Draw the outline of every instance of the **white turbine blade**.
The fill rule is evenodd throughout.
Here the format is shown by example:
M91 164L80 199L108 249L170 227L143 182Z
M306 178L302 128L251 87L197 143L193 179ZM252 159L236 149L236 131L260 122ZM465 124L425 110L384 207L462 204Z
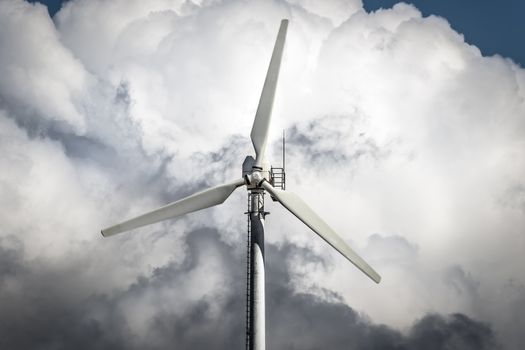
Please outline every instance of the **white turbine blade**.
M240 179L235 181L208 189L194 194L182 199L137 217L105 229L101 231L102 235L106 237L129 230L165 220L210 207L223 203L231 194L236 188L244 184L244 179Z
M377 272L371 267L356 253L318 216L299 196L291 192L279 190L270 185L267 181L263 181L261 185L287 209L322 238L335 249L338 251L364 273L377 283L382 279Z
M256 166L260 167L263 161L265 152L269 127L274 99L279 73L285 41L288 23L288 19L283 19L281 22L275 45L266 77L263 88L251 133L251 138L256 154Z

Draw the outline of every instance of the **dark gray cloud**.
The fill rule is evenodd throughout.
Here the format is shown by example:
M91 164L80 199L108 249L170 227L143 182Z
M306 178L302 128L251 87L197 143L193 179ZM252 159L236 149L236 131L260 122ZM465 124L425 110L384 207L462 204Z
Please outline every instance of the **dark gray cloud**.
M77 266L58 273L48 266L25 261L23 257L23 247L12 238L10 243L2 242L0 253L2 265L0 300L2 311L0 318L1 347L7 349L140 349L227 349L240 348L244 345L245 285L245 261L243 244L233 247L221 241L216 230L204 229L186 234L187 254L181 263L171 263L154 270L151 276L141 276L126 289L106 294L94 294L79 298L75 293L74 285L80 282ZM291 256L323 264L323 260L307 249L290 244L279 246L267 245L267 348L290 349L384 349L412 350L421 349L441 350L450 349L495 349L497 345L493 331L489 326L461 314L448 315L430 314L415 322L407 334L384 325L376 324L341 301L337 295L325 298L306 293L295 293L290 281L292 272L288 268ZM208 259L211 248L217 253L213 259L219 270L225 272L225 279L233 281L232 288L224 295L218 292L192 302L181 312L173 312L169 305L161 305L149 321L149 327L139 335L130 330L129 323L134 321L125 316L119 306L124 300L137 300L151 293L168 288L172 302L176 304L177 290L172 287L185 283L186 279Z
M394 139L383 145L377 142L372 135L367 134L363 116L357 112L349 115L323 115L313 120L292 125L286 132L286 142L289 159L293 162L293 158L299 158L311 168L318 172L331 171L345 167L352 169L358 168L358 162L363 159L374 162L383 159L389 155ZM279 149L280 145L275 144L273 149Z
M25 261L23 257L23 245L15 238L7 236L11 242L7 245L3 239L0 246L0 263L2 267L0 278L0 302L2 310L2 315L0 321L0 332L3 336L0 340L0 347L4 349L67 349L71 348L82 349L124 349L125 344L119 332L115 332L115 328L122 323L121 319L110 317L112 313L111 304L108 299L102 296L94 296L81 300L76 299L73 291L63 287L67 280L75 280L75 274L79 271L69 271L62 273L52 270L41 261L33 262ZM104 324L90 318L89 314L94 309L104 310L106 316Z
M511 208L515 208L519 209L525 213L525 185L521 183L509 187L502 195L499 201L502 205Z

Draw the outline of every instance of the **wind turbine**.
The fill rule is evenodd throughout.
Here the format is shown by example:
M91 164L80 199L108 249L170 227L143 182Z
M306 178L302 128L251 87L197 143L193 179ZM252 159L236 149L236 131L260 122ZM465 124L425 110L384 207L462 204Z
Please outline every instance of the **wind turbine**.
M288 19L282 19L251 132L251 138L257 157L247 156L243 163L243 177L228 183L204 190L147 213L102 230L102 235L106 237L210 207L223 203L236 188L245 185L248 191L249 238L248 298L249 302L247 324L247 345L250 350L265 350L265 285L264 238L264 220L267 213L264 209L264 196L266 190L276 202L277 201L375 282L379 284L381 276L371 267L340 238L330 226L320 217L297 195L284 189L284 165L280 177L269 164L265 154L274 98L282 57L288 25Z

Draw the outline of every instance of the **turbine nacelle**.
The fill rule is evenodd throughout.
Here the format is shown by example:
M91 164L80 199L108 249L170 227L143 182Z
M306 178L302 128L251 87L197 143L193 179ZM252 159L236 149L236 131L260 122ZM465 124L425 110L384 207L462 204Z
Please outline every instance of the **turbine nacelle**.
M262 166L256 166L256 160L251 156L247 156L244 161L242 167L242 175L245 180L245 183L248 189L254 189L260 187L260 182L264 180L271 182L271 166L269 162L264 158L260 165Z

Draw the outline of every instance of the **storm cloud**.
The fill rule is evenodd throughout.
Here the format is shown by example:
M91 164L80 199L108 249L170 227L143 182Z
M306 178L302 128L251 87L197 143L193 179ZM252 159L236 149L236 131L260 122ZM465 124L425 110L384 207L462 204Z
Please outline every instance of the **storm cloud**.
M525 307L524 251L525 203L525 73L514 61L498 56L484 57L441 17L424 17L413 5L402 4L367 14L360 1L204 1L200 2L69 0L52 19L43 5L17 0L0 1L0 303L0 348L161 349L239 348L244 346L246 197L239 189L221 206L107 239L100 237L100 229L198 190L240 177L242 159L252 152L249 134L280 18L290 18L290 27L272 124L270 157L274 165L280 164L280 129L287 131L287 189L298 193L384 277L380 285L373 284L284 209L267 199L267 341L269 348L298 349L521 349Z
M187 254L182 262L169 264L154 270L151 276L140 276L126 289L109 294L94 294L81 298L69 289L63 289L63 285L75 285L80 267L68 268L57 271L46 266L38 267L23 261L23 249L14 238L10 248L2 248L2 285L6 286L16 279L19 284L16 289L2 288L3 309L1 326L2 338L0 345L5 348L24 348L133 349L137 348L162 349L168 348L187 349L221 349L242 348L244 343L245 285L245 257L240 250L221 241L216 230L205 229L187 233L185 240ZM293 257L323 264L322 258L305 249L290 245L281 246L269 245L267 251L267 269L269 277L267 292L268 347L286 349L493 349L497 347L493 332L488 325L459 314L444 316L432 314L417 320L406 335L385 325L377 325L342 302L341 296L327 290L325 299L308 293L295 293L290 282L291 277L287 261ZM177 286L184 283L204 265L211 264L219 266L218 270L225 272L221 277L232 283L227 292L213 294L190 302L180 310L174 310L170 304L177 304L178 295ZM155 311L139 338L130 327L125 308L139 307L146 298Z

